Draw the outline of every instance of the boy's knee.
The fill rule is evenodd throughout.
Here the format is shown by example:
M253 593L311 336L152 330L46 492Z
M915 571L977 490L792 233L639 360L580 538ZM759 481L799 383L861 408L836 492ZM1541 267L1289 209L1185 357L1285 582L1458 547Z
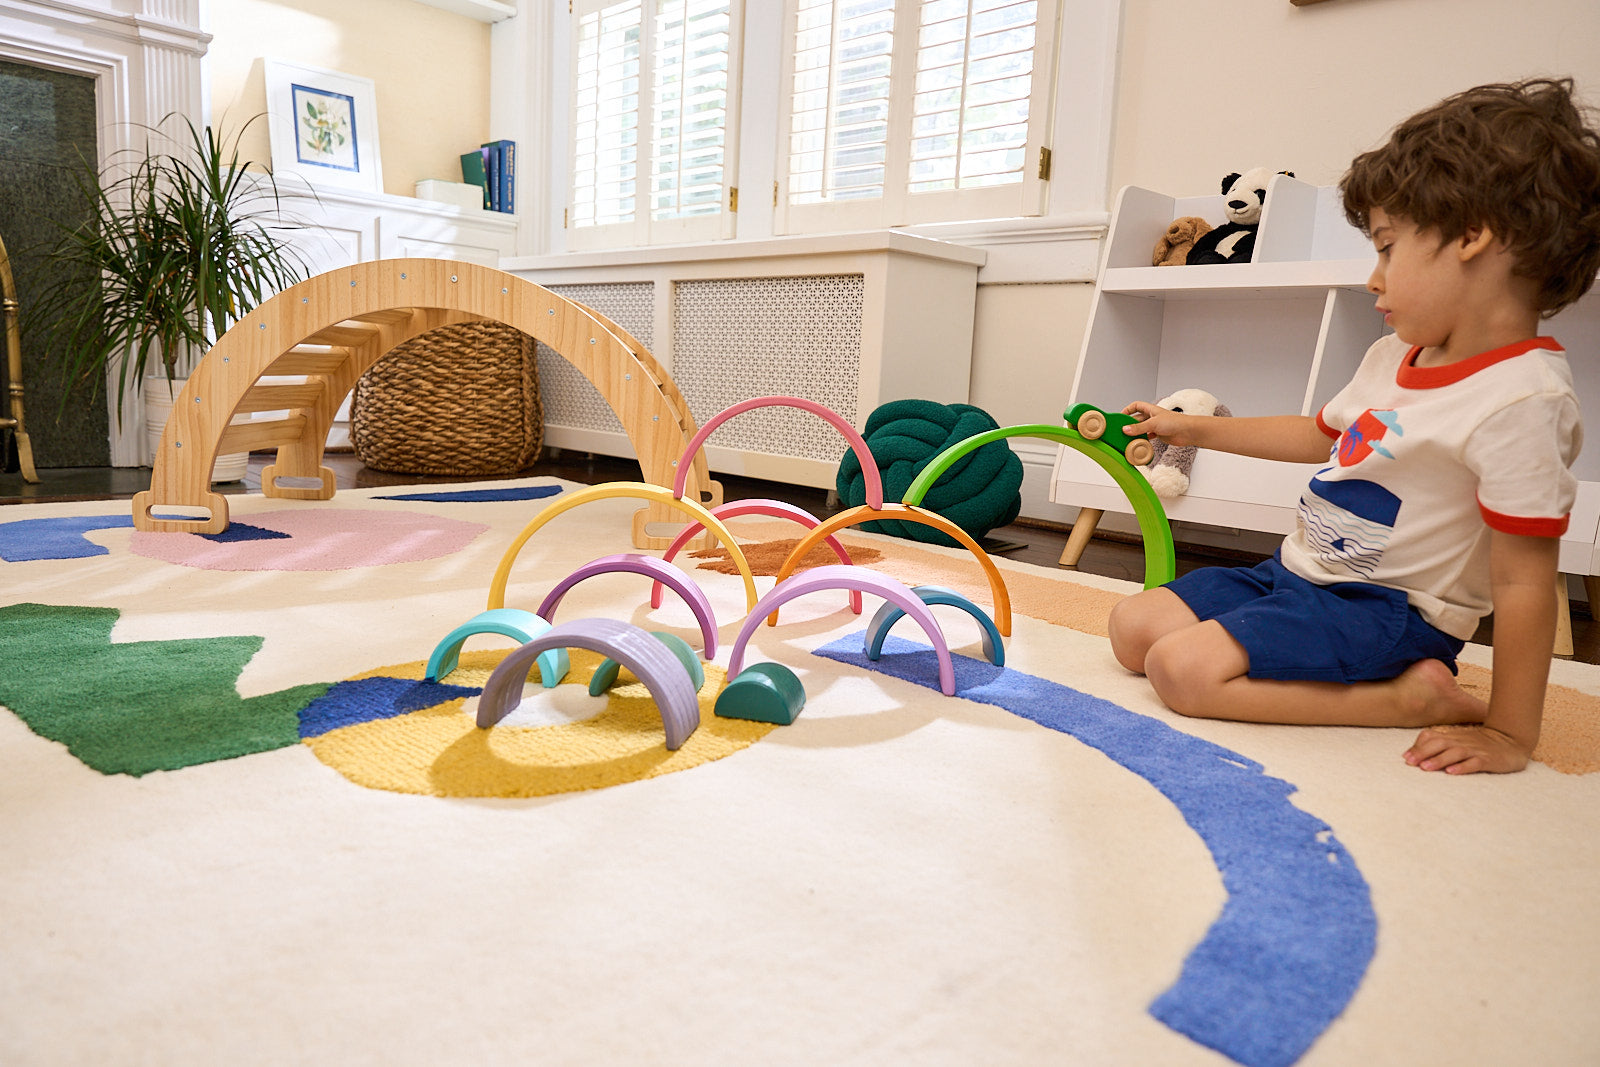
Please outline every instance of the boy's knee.
M1134 598L1127 598L1113 605L1108 622L1108 635L1114 656L1122 666L1135 673L1143 674L1145 656L1150 642L1138 620L1138 611L1134 604Z
M1202 653L1184 633L1173 633L1160 638L1150 646L1144 657L1145 672L1156 694L1170 710L1186 716L1203 716L1204 696L1210 674Z

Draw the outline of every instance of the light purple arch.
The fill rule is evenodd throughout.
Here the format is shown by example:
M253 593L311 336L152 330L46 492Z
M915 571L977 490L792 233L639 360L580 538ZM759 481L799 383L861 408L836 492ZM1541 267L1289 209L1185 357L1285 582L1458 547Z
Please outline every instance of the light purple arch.
M731 406L711 418L690 441L678 463L672 492L678 499L683 496L690 465L710 434L723 423L740 414L758 408L772 406L794 407L820 416L841 432L859 460L865 481L866 503L876 510L882 510L883 496L881 474L866 442L856 430L840 416L825 406L804 398L776 395L750 399Z
M543 600L536 614L546 620L552 620L555 610L566 593L580 582L599 574L624 572L641 574L653 578L657 590L662 585L670 586L683 598L695 615L701 629L703 641L703 658L710 659L716 655L718 645L716 623L708 600L703 591L681 571L660 559L635 553L620 553L599 558L579 568L560 581ZM652 606L659 606L659 597L653 597Z
M953 665L946 641L937 621L927 606L909 587L890 577L860 566L826 565L813 568L790 577L769 591L751 611L734 642L726 676L731 680L741 671L746 643L766 616L788 601L820 589L835 588L854 589L881 597L899 607L922 627L932 643L938 661L941 692L948 696L955 694Z
M662 716L667 750L679 749L699 725L699 704L693 681L675 654L651 633L618 619L592 618L575 620L554 627L507 655L490 675L480 696L476 722L479 728L490 728L504 718L518 703L524 681L536 657L551 649L581 648L607 656L629 669L648 689Z
M746 499L722 504L710 510L711 515L719 520L753 514L790 519L810 529L816 528L821 522L805 510L785 502L768 499ZM695 536L705 527L697 521L685 527L670 544L662 558L669 562ZM848 565L853 562L838 539L830 534L824 539L841 563ZM856 614L862 614L861 593L857 590L849 590L850 608ZM662 604L663 584L658 582L652 586L651 605L654 609Z

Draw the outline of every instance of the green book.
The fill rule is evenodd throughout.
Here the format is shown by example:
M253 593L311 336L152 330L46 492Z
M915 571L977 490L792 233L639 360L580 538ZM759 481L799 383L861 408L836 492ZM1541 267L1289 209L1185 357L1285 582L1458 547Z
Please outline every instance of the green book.
M490 198L485 161L485 150L480 148L460 155L463 182L476 185L483 191L483 209L490 209Z

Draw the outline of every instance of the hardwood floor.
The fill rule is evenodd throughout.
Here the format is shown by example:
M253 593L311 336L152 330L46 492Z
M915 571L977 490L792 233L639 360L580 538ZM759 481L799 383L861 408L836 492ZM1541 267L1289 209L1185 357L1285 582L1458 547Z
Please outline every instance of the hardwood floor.
M41 483L28 485L18 473L0 473L0 505L54 501L126 499L147 488L151 472L146 468L59 468L40 470ZM1070 526L1024 520L992 531L981 543L991 555L1047 567L1057 567ZM587 484L640 478L640 469L635 461L548 448L524 476L545 475ZM1136 537L1097 531L1075 569L1114 578L1141 582L1144 572L1143 550ZM764 497L791 503L821 517L842 510L826 490L775 483L732 475L717 475L729 499ZM441 477L373 471L351 453L327 453L323 462L335 472L337 489L479 481L481 477ZM1600 662L1600 629L1583 600L1572 603L1573 659L1591 663ZM1261 555L1178 544L1177 572L1212 565L1248 565L1261 560ZM259 492L261 469L271 461L270 454L253 454L244 481L215 486L222 493ZM1473 640L1492 644L1492 618L1484 621Z

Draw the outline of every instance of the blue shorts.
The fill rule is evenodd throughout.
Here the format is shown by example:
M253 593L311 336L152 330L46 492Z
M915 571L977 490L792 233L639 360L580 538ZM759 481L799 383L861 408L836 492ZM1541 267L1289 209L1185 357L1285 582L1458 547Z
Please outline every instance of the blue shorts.
M1249 659L1248 674L1252 678L1348 682L1389 679L1420 660L1440 659L1455 673L1455 658L1465 643L1429 625L1408 602L1404 592L1366 583L1352 582L1321 586L1293 574L1275 556L1252 568L1213 567L1197 569L1166 585L1203 621L1215 620L1244 647Z

